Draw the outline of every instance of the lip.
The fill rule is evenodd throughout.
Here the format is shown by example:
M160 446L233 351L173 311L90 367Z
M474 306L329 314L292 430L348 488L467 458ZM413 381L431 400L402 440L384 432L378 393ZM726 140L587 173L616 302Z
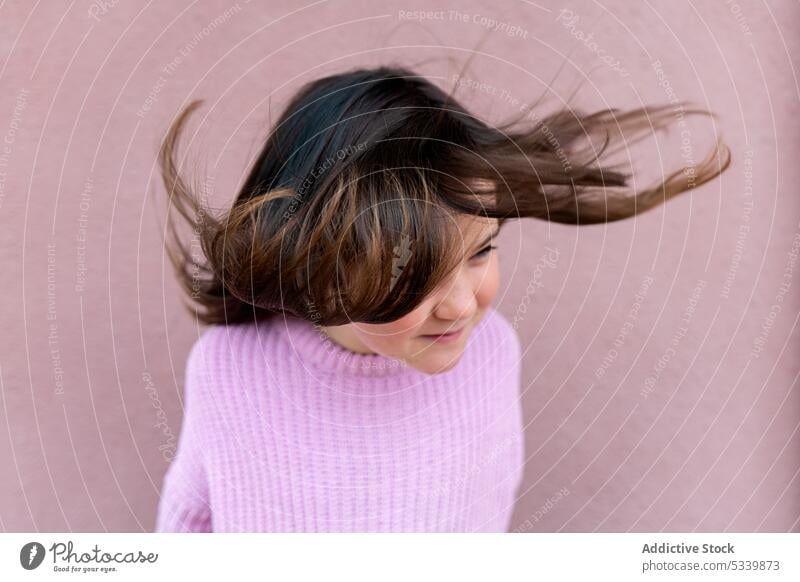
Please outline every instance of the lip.
M439 343L447 343L452 342L458 339L464 332L466 326L458 330L444 334L440 334L422 335L422 337L431 341Z

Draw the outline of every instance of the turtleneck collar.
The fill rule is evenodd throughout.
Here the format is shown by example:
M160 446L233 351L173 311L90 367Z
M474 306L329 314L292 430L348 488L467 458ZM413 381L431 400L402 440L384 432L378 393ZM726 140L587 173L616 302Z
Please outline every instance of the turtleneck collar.
M319 326L312 322L302 318L285 314L270 318L269 325L276 327L288 343L288 349L307 366L328 373L341 373L360 376L417 376L422 378L430 376L400 360L382 355L357 353L342 346L325 334Z

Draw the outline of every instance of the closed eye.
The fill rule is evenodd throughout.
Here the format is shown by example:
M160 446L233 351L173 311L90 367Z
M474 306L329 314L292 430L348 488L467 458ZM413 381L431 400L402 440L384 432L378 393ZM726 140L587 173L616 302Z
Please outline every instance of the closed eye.
M479 259L488 256L489 254L492 250L498 248L494 245L489 245L481 249L477 254L473 255L473 259Z

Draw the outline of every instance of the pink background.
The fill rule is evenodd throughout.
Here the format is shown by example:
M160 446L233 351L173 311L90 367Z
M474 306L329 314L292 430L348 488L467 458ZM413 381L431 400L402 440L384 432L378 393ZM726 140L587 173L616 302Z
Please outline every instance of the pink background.
M213 205L226 206L276 113L301 82L359 65L392 63L413 66L448 87L473 49L476 53L457 95L477 113L494 122L545 92L544 112L582 87L573 103L587 109L667 103L673 94L719 112L719 119L688 120L688 153L699 162L718 132L731 146L735 163L722 178L634 220L576 229L528 219L510 224L499 242L503 283L496 307L517 327L524 345L523 382L528 464L512 527L521 531L800 531L800 420L798 327L800 268L790 252L800 243L798 76L800 6L792 2L541 2L459 2L455 13L442 2L286 2L97 2L4 4L0 9L0 135L0 255L3 267L0 360L0 530L151 531L167 459L180 428L183 365L199 330L180 304L177 286L160 247L165 198L154 164L158 139L180 107L193 97L208 100L191 124L189 175L214 177ZM683 161L680 126L635 150L640 187ZM412 10L444 10L439 18L418 22L408 16Z

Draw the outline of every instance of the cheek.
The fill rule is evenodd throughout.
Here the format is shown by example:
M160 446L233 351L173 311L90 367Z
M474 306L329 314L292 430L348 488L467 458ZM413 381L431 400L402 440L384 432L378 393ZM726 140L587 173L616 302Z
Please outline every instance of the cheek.
M396 351L401 350L404 345L418 334L425 320L422 314L422 310L416 310L398 320L384 324L356 324L362 342L374 350L389 355Z
M491 303L495 297L499 288L499 268L496 253L488 263L485 270L480 274L476 290L476 301L482 307Z

